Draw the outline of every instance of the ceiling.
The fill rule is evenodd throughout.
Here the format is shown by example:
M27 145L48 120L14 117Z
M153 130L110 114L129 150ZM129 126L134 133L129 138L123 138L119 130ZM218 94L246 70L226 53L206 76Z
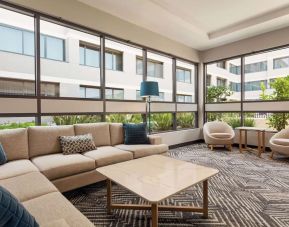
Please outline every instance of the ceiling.
M250 37L289 26L289 0L77 0L81 2L144 28L196 49L199 50L204 50Z

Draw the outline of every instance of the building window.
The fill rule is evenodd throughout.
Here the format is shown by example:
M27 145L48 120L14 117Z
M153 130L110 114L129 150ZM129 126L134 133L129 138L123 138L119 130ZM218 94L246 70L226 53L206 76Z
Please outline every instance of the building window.
M191 83L191 71L192 70L188 69L177 67L176 72L176 77L178 82Z
M123 56L122 52L120 52L113 50L106 50L105 57L105 61L106 69L110 70L121 71L123 70Z
M230 87L231 91L237 92L241 92L241 84L240 83L230 82Z
M98 87L86 86L81 85L80 88L80 97L83 98L92 98L99 99L100 97L100 89Z
M192 102L192 96L191 95L187 95L177 94L176 96L177 100L175 101L180 102Z
M223 78L217 78L217 86L220 86L225 87L227 83L227 80Z
M123 100L124 98L124 91L123 89L111 88L106 88L106 92L105 90L106 95L106 99L112 99Z
M40 39L41 47L40 54L41 52L41 57L43 58L61 61L65 61L65 41L62 39L50 36L45 35L41 35Z
M245 82L245 91L258 91L262 90L261 87L262 83L265 87L266 89L267 87L267 80L262 80L258 81L255 81Z
M226 69L226 61L219 61L221 62L217 62L216 66L217 64L217 67L221 68Z
M152 77L159 78L163 78L163 64L162 62L150 59L147 59L147 76ZM137 57L136 60L136 73L139 75L143 75L143 58L141 57Z
M212 85L211 84L212 75L207 74L206 77L206 85L207 87Z
M289 57L281 57L283 58L279 58L273 59L273 67L274 69L285 68L289 67Z
M249 64L245 64L245 73L253 73L258 72L267 71L267 61L263 61L261 62L253 63Z
M151 97L151 101L164 101L165 99L165 93L163 92L159 92L159 96L153 96ZM137 90L136 93L136 100L142 100L142 97L140 95L140 90Z
M100 56L99 47L95 46L94 48L92 45L88 45L80 43L79 50L80 64L83 65L99 68L100 62Z
M241 75L241 66L233 65L235 64L230 63L230 73L237 75Z
M42 96L51 97L58 97L60 96L60 92L59 83L43 82L41 82L41 94Z

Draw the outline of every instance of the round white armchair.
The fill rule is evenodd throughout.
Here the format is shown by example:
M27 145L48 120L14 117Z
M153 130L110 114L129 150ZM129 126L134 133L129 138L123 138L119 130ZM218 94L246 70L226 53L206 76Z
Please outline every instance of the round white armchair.
M224 122L216 121L212 121L214 122L208 122L204 124L203 131L204 139L206 144L213 150L214 146L217 145L223 145L229 149L231 151L232 151L232 147L234 136L235 138L235 133L231 126Z
M271 156L272 159L275 153L285 154L283 155L289 155L289 129L284 129L277 133L272 137L271 138L269 142L270 147L272 151Z

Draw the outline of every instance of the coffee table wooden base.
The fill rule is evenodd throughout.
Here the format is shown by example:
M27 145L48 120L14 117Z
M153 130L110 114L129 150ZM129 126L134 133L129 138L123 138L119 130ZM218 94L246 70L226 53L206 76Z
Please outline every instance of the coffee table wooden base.
M203 207L181 206L174 206L158 205L158 203L153 203L150 205L127 204L113 204L112 201L112 193L111 180L107 179L107 210L108 214L111 214L112 209L122 209L143 210L151 210L152 214L152 227L157 227L158 225L158 211L175 211L190 212L194 212L203 213L203 218L208 218L208 180L203 181Z

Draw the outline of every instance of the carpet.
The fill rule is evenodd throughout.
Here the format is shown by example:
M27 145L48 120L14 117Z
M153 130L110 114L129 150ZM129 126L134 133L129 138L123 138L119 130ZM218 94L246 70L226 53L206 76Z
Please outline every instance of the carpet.
M249 152L239 153L238 149L234 148L232 153L221 148L211 151L207 148L205 144L201 143L170 150L169 155L177 159L188 161L210 167L217 168L220 172L209 181L209 219L203 219L201 214L193 213L174 212L164 211L159 213L159 226L168 227L173 226L177 227L194 226L208 226L212 227L225 226L240 227L244 226L261 227L289 227L289 158L277 158L277 160L270 160L267 153L263 154L261 159ZM64 194L74 205L78 209L92 222L97 226L126 227L150 227L150 211L114 210L112 215L106 214L106 186L104 182L98 183L65 193ZM177 205L187 205L202 206L202 185L199 184L184 191L164 201L164 204ZM127 190L117 185L113 185L113 201L119 203L145 204L145 201Z

